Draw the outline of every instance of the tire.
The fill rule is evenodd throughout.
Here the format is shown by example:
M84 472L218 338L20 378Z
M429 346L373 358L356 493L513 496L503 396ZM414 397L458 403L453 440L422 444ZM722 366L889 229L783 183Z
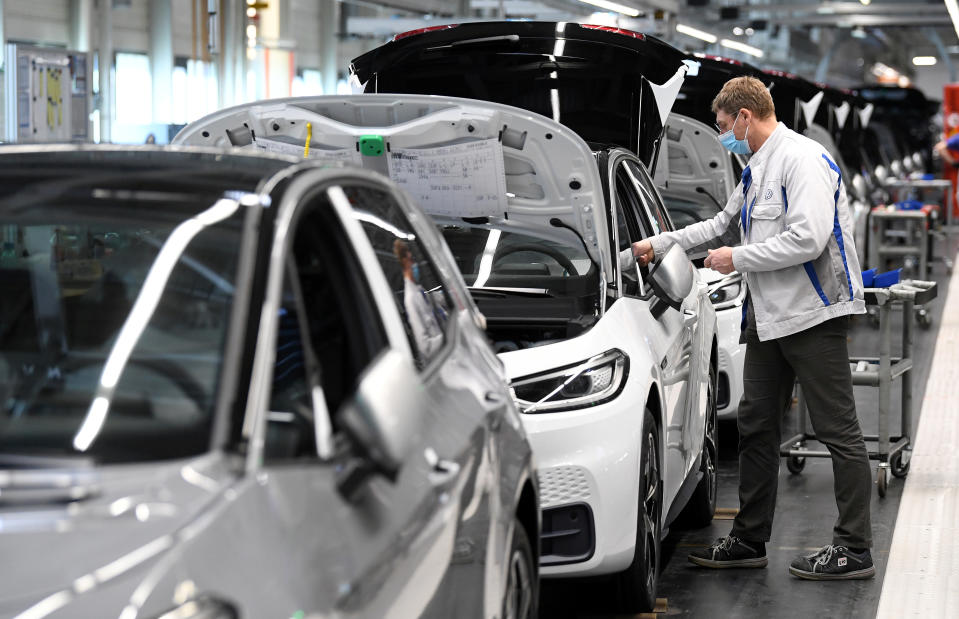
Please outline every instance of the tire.
M797 475L801 473L804 469L806 461L806 458L801 456L789 456L787 459L787 468L791 474Z
M716 400L717 370L710 363L709 380L707 391L707 405L703 447L700 468L702 477L679 517L680 522L685 526L693 528L701 528L709 525L712 521L715 513L717 496L718 480L717 466L718 460L718 422Z
M518 518L514 518L513 529L513 534L508 563L508 573L504 597L502 615L503 619L535 619L538 614L538 577L532 547L527 532Z
M894 476L901 479L906 477L909 471L910 462L902 463L902 452L897 452L889 461L892 474Z
M661 461L659 451L659 432L652 414L647 408L643 420L643 435L641 451L635 550L633 561L627 569L615 576L614 590L616 604L622 613L651 612L655 606L659 572L662 511L662 500Z

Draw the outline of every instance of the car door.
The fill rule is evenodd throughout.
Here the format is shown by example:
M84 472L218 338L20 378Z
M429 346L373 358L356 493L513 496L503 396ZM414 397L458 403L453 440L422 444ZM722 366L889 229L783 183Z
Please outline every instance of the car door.
M290 184L279 207L266 296L261 318L248 418L251 447L247 465L260 481L249 506L260 526L256 534L271 537L268 556L255 558L272 585L284 593L277 601L308 613L387 617L420 616L447 593L441 589L454 550L461 477L459 464L442 459L430 412L442 405L430 384L414 374L412 358L402 324L376 256L355 216L345 192L364 180L333 170L305 172ZM404 439L403 455L395 470L383 470L370 455L370 444L357 435L348 415L373 402L383 411L398 408L391 433ZM409 416L403 401L416 401L424 408Z
M457 507L454 557L435 598L423 617L469 617L497 611L501 601L496 581L486 585L487 570L496 576L505 572L501 550L510 542L506 538L513 511L508 488L501 495L499 484L510 478L501 472L502 461L510 462L512 457L497 450L497 437L510 401L502 378L491 371L488 355L484 356L468 332L473 319L466 304L465 292L452 279L455 267L449 264L431 222L414 210L382 184L370 183L344 188L355 218L368 238L392 293L392 304L401 317L422 383L434 405L427 412L430 420L423 434L442 466L459 471L455 479L450 479L445 493Z
M684 419L677 436L684 447L684 470L688 472L696 463L702 445L707 386L712 325L708 322L713 314L707 295L707 284L697 276L694 283L681 308L684 333L684 351L683 356L687 385L683 392L686 401L682 404ZM672 230L673 226L661 198L645 168L638 161L627 161L626 166L631 180L636 186L642 198L646 213L655 229L662 230Z
M655 350L663 356L659 361L662 379L665 451L664 449L664 503L668 506L679 490L683 476L671 471L685 471L688 446L684 440L688 401L687 388L690 371L690 332L683 312L668 308L651 323L655 331L648 335ZM664 231L662 225L649 215L629 164L637 160L622 152L620 157L611 158L610 184L616 222L615 233L620 251L627 249L631 243ZM645 276L634 262L630 267L621 270L623 297L620 301L636 305L636 312L649 312L649 302L642 299Z

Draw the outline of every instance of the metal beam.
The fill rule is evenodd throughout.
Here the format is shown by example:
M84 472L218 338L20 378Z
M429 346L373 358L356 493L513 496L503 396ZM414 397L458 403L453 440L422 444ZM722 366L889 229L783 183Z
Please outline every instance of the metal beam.
M113 72L114 60L112 3L101 0L98 6L98 33L99 37L97 49L98 55L99 85L100 142L110 142L113 113L113 105L114 95L111 77Z
M782 17L772 17L768 18L769 23L791 26L812 25L830 27L880 26L887 27L930 26L948 26L943 21L942 17L935 15L848 15L844 16L828 15L812 15L808 16Z
M767 14L790 13L812 13L830 15L870 15L931 13L949 16L944 3L877 3L864 5L859 2L809 2L807 3L770 4L748 4L739 6L740 13L762 13Z
M939 34L932 28L924 28L923 32L935 45L943 62L948 70L950 77L950 82L954 83L957 82L957 72L955 63L953 63L945 46Z

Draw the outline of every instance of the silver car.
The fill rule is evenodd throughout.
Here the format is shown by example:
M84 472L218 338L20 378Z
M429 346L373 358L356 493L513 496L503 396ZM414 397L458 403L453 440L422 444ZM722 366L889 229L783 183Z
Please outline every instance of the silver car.
M387 180L375 174L276 155L173 148L11 147L0 151L0 555L0 617L48 617L532 617L536 613L539 524L538 493L530 449L497 358L488 347L477 312L447 249L428 220Z

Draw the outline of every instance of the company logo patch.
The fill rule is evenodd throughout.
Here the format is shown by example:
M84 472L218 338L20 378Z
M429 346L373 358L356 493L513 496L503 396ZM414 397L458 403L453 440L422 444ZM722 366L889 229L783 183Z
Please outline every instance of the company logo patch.
M771 199L773 195L773 191L771 188L767 188L764 194L764 198L765 200L769 200Z
M843 567L847 565L847 558L845 557L842 557L838 558L838 565L839 567Z

